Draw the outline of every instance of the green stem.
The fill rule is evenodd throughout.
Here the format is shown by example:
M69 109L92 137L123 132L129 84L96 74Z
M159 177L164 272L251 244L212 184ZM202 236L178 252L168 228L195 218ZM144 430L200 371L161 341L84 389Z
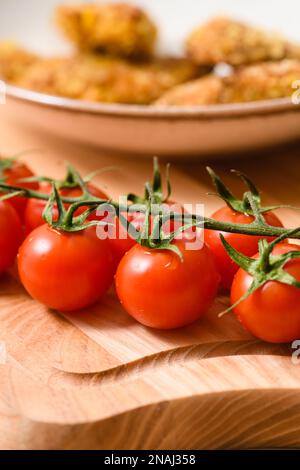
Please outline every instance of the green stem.
M65 215L64 219L63 220L63 224L67 227L71 227L72 223L75 213L79 208L84 207L89 208L91 213L92 213L97 210L98 205L95 205L93 201L78 201L70 206Z
M248 235L252 235L266 237L270 237L289 236L289 238L300 239L300 230L290 236L291 228L273 227L266 224L262 225L255 221L250 224L233 224L226 222L220 221L210 218L194 215L185 214L185 220L188 221L189 217L195 224L207 229L221 231L231 233L236 233ZM122 206L113 201L108 201L103 199L99 199L89 196L89 200L84 202L84 197L75 198L65 197L61 198L63 203L71 204L83 202L90 207L93 203L97 207L102 204L109 204L116 209L117 213L123 212L127 212L129 206L127 205ZM48 201L50 195L36 191L15 186L8 185L4 183L0 183L0 191L6 193L13 193L17 191L22 191L22 196L41 200ZM144 204L136 204L137 211L142 212L146 211ZM174 218L176 219L176 213Z
M268 226L270 225L261 226L255 223L246 225L247 224L232 224L225 222L223 222L208 218L204 218L203 221L204 227L207 229L222 231L230 233L238 233L248 235L252 235L266 237L277 237L283 235L288 235L290 229ZM298 239L300 238L300 230L290 238Z

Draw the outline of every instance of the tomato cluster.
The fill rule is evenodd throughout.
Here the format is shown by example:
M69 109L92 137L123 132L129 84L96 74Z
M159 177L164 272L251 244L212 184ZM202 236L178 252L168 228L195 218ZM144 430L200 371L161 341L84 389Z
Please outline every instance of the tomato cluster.
M160 329L178 328L190 324L205 314L213 302L220 288L231 292L232 308L243 325L257 337L270 342L287 342L300 336L300 246L287 243L276 243L275 238L268 235L252 235L214 229L213 222L224 222L243 227L254 223L256 216L247 205L247 197L242 201L234 200L232 195L217 182L227 204L211 216L210 228L204 231L205 243L189 250L189 243L199 237L196 228L190 225L182 231L181 237L171 235L183 225L173 220L167 230L162 222L163 236L156 245L150 237L158 216L136 211L125 213L122 217L135 228L138 237L128 236L127 229L119 220L121 213L117 213L112 220L117 229L113 238L99 236L98 227L104 232L110 230L103 217L90 209L94 200L110 203L107 194L89 182L82 185L80 181L53 183L35 178L30 169L23 163L12 161L10 165L5 165L1 179L6 185L38 191L0 199L0 274L8 270L17 258L20 279L27 292L34 298L50 308L62 311L73 311L93 305L109 290L115 277L116 293L125 311L143 325ZM264 248L269 247L270 276L254 288L255 272L239 267L233 252L237 252L244 263L258 260L255 265L261 280L262 276L258 262ZM168 197L164 198L156 174L156 183L149 193L152 199L169 208L173 203ZM272 227L284 227L278 217L270 210L262 210L265 224ZM147 222L149 239L143 240L139 237ZM72 210L70 226L63 224ZM44 216L47 211L51 213L51 222ZM73 212L73 202L79 202ZM258 194L253 192L259 205ZM262 252L257 254L259 244Z

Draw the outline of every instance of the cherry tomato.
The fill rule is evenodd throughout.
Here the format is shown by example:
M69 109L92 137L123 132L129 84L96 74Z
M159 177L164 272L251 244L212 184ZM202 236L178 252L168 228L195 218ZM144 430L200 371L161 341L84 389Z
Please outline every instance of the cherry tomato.
M25 231L27 235L33 230L39 226L45 223L42 216L46 205L47 201L40 200L36 199L29 199L24 215ZM66 188L60 190L60 195L62 196L74 198L81 196L82 192L81 188ZM108 196L102 191L93 185L89 183L88 188L92 195L101 199L107 200ZM51 195L52 190L52 185L48 183L42 183L40 186L40 192ZM88 208L83 206L76 211L76 215L79 215L85 211ZM53 207L53 220L57 220L58 213L57 208ZM96 213L92 213L88 218L89 220L93 220L97 219ZM65 205L66 209L68 206L66 203Z
M115 223L116 227L116 232L115 237L110 237L111 246L117 263L118 264L123 257L136 243L136 242L128 233L125 227L121 223L119 219L116 219ZM136 231L141 231L143 226L144 220L144 213L138 212L131 212L129 211L126 215L127 220L132 224ZM183 223L179 220L174 221L166 222L164 226L164 230L166 234L178 230ZM171 211L178 212L179 214L184 212L184 209L179 205L172 201L169 201L165 203L169 207ZM154 217L151 217L150 230L152 230ZM188 232L192 234L195 230L190 228L186 233ZM180 235L177 237L180 238Z
M18 215L15 210L11 205L4 201L0 201L0 273L2 273L12 266L17 254L18 249L22 242L23 235L21 222Z
M109 239L115 260L116 266L117 266L123 257L136 243L135 239L133 239L126 229L122 224L118 217L114 220L115 228L115 233ZM144 220L144 214L136 212L132 212L125 215L126 219L132 224L137 231L140 231Z
M35 229L26 239L19 250L18 265L20 278L25 288L32 297L51 308L63 311L69 311L81 309L90 306L103 296L109 288L113 280L113 261L108 240L98 240L94 226L78 232L62 232L45 224Z
M228 243L234 247L238 251L250 257L256 254L258 250L258 240L263 237L228 233L210 230L205 230L205 241L209 246L215 257L217 268L221 276L221 285L224 289L229 290L231 286L234 276L238 269L238 265L231 259L225 250L220 239L220 233L222 233ZM233 211L229 206L225 206L214 213L211 217L216 220L233 223L246 224L250 224L254 220L252 216ZM264 214L264 216L267 223L272 226L279 227L283 226L278 217L273 212L268 212ZM273 239L269 237L265 238L269 241Z
M11 185L34 190L38 190L39 186L38 182L21 182L18 180L31 177L35 174L29 169L27 165L17 160L13 160L10 168L4 170L5 183ZM16 196L8 200L8 201L14 208L17 212L23 221L24 212L28 202L28 198Z
M188 250L184 240L175 240L175 244L181 251L183 258L182 262L177 254L168 250L152 250L137 244L123 257L118 267L115 280L117 293L121 303L126 311L133 317L142 324L153 328L168 329L181 327L189 324L200 318L208 309L216 296L219 278L212 255L206 245L196 250Z
M278 343L285 342L289 342L300 338L300 290L296 287L284 284L277 281L269 281L234 308L234 312L245 328L258 338L265 341ZM240 268L233 281L231 292L231 304L235 303L245 294L253 280L252 276ZM297 280L300 281L300 259L294 259L286 264L284 269ZM292 251L300 251L300 246L286 243L276 245L273 251L273 255L280 255Z

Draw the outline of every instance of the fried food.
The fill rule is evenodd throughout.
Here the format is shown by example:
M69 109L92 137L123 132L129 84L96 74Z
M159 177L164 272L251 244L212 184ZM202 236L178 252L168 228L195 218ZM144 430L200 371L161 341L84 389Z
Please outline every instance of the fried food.
M207 76L176 87L165 94L155 103L159 105L187 106L200 105L219 104L256 101L290 96L295 90L292 85L295 81L300 80L300 61L292 60L286 60L279 62L267 62L255 65L247 66L239 69L229 77L220 77L212 75Z
M197 63L201 65L214 65L223 62L236 66L271 60L270 61L280 60L287 58L300 59L300 46L288 42L278 34L266 32L228 18L218 17L195 29L187 39L186 44L186 50L189 57Z
M59 6L56 12L56 23L67 38L75 44L80 50L87 51L95 51L102 52L123 57L147 57L152 54L155 44L157 36L157 30L155 25L145 13L140 9L134 6L123 3L111 4L92 4L88 4L69 6Z
M26 51L20 48L13 43L9 42L0 42L0 78L9 82L16 80L23 72L37 60L37 56Z
M182 82L190 80L198 76L199 68L186 59L157 59L144 63L130 63L118 58L106 56L84 54L69 58L58 58L41 60L28 69L15 83L19 86L49 94L62 96L77 99L81 99L102 102L136 104L147 104L151 103L167 90Z

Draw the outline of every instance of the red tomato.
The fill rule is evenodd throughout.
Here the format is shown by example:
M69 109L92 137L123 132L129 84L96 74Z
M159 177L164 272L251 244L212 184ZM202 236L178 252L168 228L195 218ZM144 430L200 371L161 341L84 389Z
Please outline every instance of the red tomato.
M18 265L20 278L25 288L32 297L51 308L63 311L70 311L85 308L95 303L109 288L113 280L113 261L108 241L97 239L95 226L78 232L67 232L59 231L45 224L35 229L26 239L19 250Z
M115 222L115 233L109 239L116 265L117 266L123 257L136 243L135 239L132 238L129 234L126 229L122 224L118 217L116 218L114 224ZM140 231L144 220L144 215L141 213L134 212L132 213L124 214L127 220L134 226L137 231Z
M110 237L111 246L117 263L118 264L123 257L136 243L136 242L128 233L125 228L117 218L116 223L116 232L115 237ZM144 214L140 212L129 212L125 215L129 223L130 222L133 225L136 231L141 231L143 226L144 220ZM164 230L166 234L174 231L180 228L182 224L180 220L176 221L170 221L170 223L166 222L164 226ZM178 212L179 214L185 210L179 205L172 201L167 201L169 202L163 203L169 206L171 211ZM154 217L151 217L151 224L150 231L153 227L153 221ZM188 232L192 234L194 230L190 229Z
M23 235L21 222L18 215L15 210L11 205L4 201L0 201L0 274L10 268L14 261L18 251L18 249L22 242Z
M39 226L45 223L42 216L46 205L47 201L40 200L36 199L29 199L24 215L25 231L27 235L33 230ZM79 188L67 188L60 190L60 195L73 198L78 197L82 194L82 190ZM108 196L102 191L93 185L88 183L88 188L92 195L99 198L107 200ZM46 194L51 194L52 190L52 185L48 183L42 183L40 186L40 191ZM85 211L88 208L83 206L76 211L76 215L79 215ZM56 220L58 215L57 208L53 207L53 219ZM96 214L94 213L88 217L89 220L93 220L97 219ZM65 208L69 207L66 203Z
M17 160L14 160L10 168L5 170L4 171L5 183L11 185L29 189L36 190L39 188L39 184L36 182L20 182L19 180L30 177L34 176L33 172L23 163ZM24 212L28 202L27 198L18 196L10 199L8 201L15 209L23 221Z
M183 256L183 262L176 253L166 250L152 250L137 244L124 256L118 267L115 280L117 293L121 303L126 311L139 322L152 328L167 329L182 327L191 323L200 318L208 309L216 296L219 278L212 255L206 245L196 250L188 250L184 240L177 240L173 242L178 246Z
M269 281L263 286L234 308L234 312L246 329L250 331L253 335L262 340L276 343L289 342L300 338L300 290L296 287L284 284L277 281ZM243 296L250 286L253 280L252 276L240 268L233 281L231 292L231 303L233 304ZM300 281L300 259L294 259L286 264L284 269L297 280ZM280 255L292 251L300 251L300 246L286 243L276 245L273 251L273 255Z
M235 274L239 268L237 264L231 259L225 250L220 239L220 233L222 233L227 242L231 245L238 251L245 255L250 257L256 254L258 250L258 240L264 237L229 233L210 230L205 230L205 241L209 246L215 257L217 268L221 276L221 286L228 291L230 288ZM214 213L211 217L216 220L226 222L244 224L250 224L255 219L251 216L234 211L227 206L225 206ZM279 227L283 226L278 217L273 212L269 212L264 214L265 219L268 224L272 226ZM265 238L269 241L273 239L265 236Z

